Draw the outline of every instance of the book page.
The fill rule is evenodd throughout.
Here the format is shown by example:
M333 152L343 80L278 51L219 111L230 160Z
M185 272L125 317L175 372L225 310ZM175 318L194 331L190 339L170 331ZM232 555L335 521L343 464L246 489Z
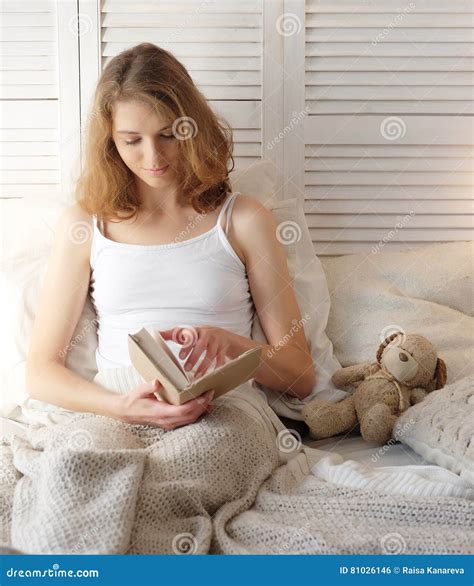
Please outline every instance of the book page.
M186 378L189 382L193 382L189 375L189 372L185 371L185 370L180 362L167 343L161 335L158 330L151 330L150 334L152 337L163 351L173 362Z

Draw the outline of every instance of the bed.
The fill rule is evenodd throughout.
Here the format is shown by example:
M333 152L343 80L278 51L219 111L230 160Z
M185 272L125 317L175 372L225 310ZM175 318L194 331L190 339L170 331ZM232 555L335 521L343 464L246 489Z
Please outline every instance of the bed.
M251 458L246 441L249 418L225 408L212 424L199 423L204 450L221 450L216 440L231 419L235 435L227 439L238 447L224 458L226 473L204 475L187 461L183 446L196 449L185 429L164 437L159 430L136 433L110 420L89 414L74 414L29 398L23 385L26 350L52 236L51 228L64 202L5 202L6 239L12 243L1 270L7 298L2 302L6 358L2 375L2 465L0 477L2 507L1 544L24 553L204 553L219 554L430 553L465 554L473 552L474 448L473 436L474 406L473 306L472 242L434 244L404 252L381 252L322 259L315 258L301 205L295 200L277 201L274 197L274 170L265 163L234 177L234 190L257 194L280 221L298 227L299 237L287 243L288 261L302 315L309 315L305 331L319 375L315 394L334 402L346 395L332 386L329 378L336 368L372 359L382 337L397 329L422 334L433 342L448 366L449 409L438 396L430 402L432 428L426 428L426 411L416 410L419 432L383 447L363 442L356 428L346 435L319 441L311 440L300 413L301 404L286 394L277 400L270 390L262 389L271 401L272 432L257 423L251 431L260 435L262 450ZM89 299L76 329L66 365L92 381L97 373L92 359L97 341L93 308ZM174 485L161 476L165 460L180 483ZM229 475L237 474L244 479L240 492L230 490ZM251 337L266 340L257 318ZM64 433L80 442L65 452ZM177 507L164 511L159 508L166 498ZM18 226L31 238L22 241ZM99 476L90 472L94 467L104 472ZM441 415L451 418L446 426Z

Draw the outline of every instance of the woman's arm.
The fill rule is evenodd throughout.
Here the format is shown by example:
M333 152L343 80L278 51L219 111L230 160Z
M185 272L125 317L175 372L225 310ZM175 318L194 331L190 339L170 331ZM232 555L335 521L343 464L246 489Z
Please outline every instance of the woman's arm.
M304 324L295 295L291 278L289 274L287 259L284 247L277 237L278 227L273 213L253 197L242 195L236 200L230 229L243 252L252 296L259 319L269 344L265 344L230 333L231 344L229 355L232 359L248 349L258 346L263 347L262 364L255 377L256 381L270 388L288 393L302 399L311 393L316 382L316 374L304 331Z
M26 365L26 388L32 398L54 404L69 410L95 413L103 415L115 416L118 395L84 379L64 366L69 343L82 312L89 287L90 273L90 265L89 260L92 235L92 225L89 217L77 204L66 209L62 212L57 224L54 241L41 293L38 309L34 323Z
M302 399L306 398L312 391L316 382L315 371L312 361L308 363L306 355L302 358L302 351L290 344L285 344L281 347L277 347L240 336L232 332L228 332L231 342L229 353L229 357L234 358L249 349L257 347L262 347L261 364L254 377L256 381L271 389L284 392ZM302 365L300 370L297 365Z

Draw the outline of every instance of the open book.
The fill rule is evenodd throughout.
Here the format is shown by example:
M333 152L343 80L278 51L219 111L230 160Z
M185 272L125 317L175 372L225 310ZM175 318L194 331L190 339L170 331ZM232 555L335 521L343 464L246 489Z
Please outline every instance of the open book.
M162 398L174 405L180 405L202 394L211 389L215 391L214 398L220 396L252 378L260 364L262 348L258 347L248 350L236 358L194 380L190 376L183 368L159 332L155 331L156 339L143 327L138 333L128 335L128 345L130 358L133 365L142 377L147 381L157 378L163 386L159 393Z

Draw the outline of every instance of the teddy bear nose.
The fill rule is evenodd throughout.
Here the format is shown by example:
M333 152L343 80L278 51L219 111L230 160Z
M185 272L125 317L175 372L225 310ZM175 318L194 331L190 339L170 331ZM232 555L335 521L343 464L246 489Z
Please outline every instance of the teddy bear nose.
M399 359L403 362L404 362L408 361L408 357L403 353L399 353Z

